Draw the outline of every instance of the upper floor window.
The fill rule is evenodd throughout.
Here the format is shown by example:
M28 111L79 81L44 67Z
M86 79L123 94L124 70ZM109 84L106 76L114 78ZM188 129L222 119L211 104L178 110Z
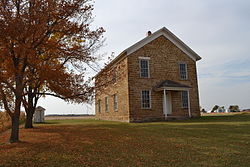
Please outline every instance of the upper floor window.
M98 111L100 114L101 110L101 100L98 100Z
M140 60L140 77L143 78L149 78L150 77L149 72L149 57L148 59L142 58Z
M115 83L117 82L117 71L114 69L112 77L112 82Z
M188 91L182 91L181 94L182 104L182 108L188 108L189 106L189 100L188 95Z
M183 80L187 80L188 79L187 72L187 64L185 63L180 63L179 66L180 74L180 78Z
M108 112L108 97L105 97L105 112Z
M113 99L114 97L114 111L118 111L118 98L117 94L114 94Z
M148 90L145 90L141 91L141 103L142 109L150 109L151 107L151 92Z

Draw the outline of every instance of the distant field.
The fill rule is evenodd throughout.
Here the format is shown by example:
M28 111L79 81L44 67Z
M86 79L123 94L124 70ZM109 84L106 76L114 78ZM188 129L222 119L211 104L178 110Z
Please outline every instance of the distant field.
M94 116L45 116L45 120L63 120L74 119L72 120L79 119L93 119L96 117Z
M196 119L182 121L132 124L104 121L98 121L89 119L65 120L50 120L43 124L36 125L35 129L29 130L21 129L21 138L23 142L16 144L5 144L9 136L7 133L0 134L0 166L13 167L17 166L40 167L46 166L61 167L81 166L100 167L129 167L127 166L135 167L140 166L145 167L149 167L153 166L158 167L202 167L226 167L230 166L237 167L245 167L250 166L250 114L246 113L238 113L234 115L214 116L211 115Z
M227 116L240 115L244 115L244 114L248 115L249 114L250 116L250 112L231 112L227 113L203 113L200 115L205 116Z

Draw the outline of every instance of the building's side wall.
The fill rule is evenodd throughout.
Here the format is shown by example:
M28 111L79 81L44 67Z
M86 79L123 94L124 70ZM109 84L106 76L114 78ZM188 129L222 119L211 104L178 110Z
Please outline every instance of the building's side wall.
M155 91L154 88L155 86L165 80L170 80L178 82L192 87L190 93L191 112L194 117L200 116L199 107L198 86L197 81L196 62L193 60L178 48L171 42L165 38L166 37L161 36L130 55L128 57L128 64L129 96L130 117L130 121L132 122L162 119L164 118L163 109L163 91L159 92ZM172 99L172 106L173 116L188 116L188 109L183 109L181 105L181 93L177 91L171 91ZM139 57L150 57L150 78L140 78ZM151 90L152 108L150 109L141 109L141 90ZM179 73L179 63L186 62L187 64L188 76L188 80L181 80Z
M128 92L128 79L127 62L127 58L124 58L117 63L110 67L100 75L96 78L96 87L95 108L96 118L98 119L105 120L120 121L125 122L129 122L129 113ZM118 100L118 109L119 110L115 111L114 106L114 97L113 99L114 94L117 94ZM105 111L105 97L108 97L108 112ZM101 112L98 111L98 100L101 100ZM113 75L116 70L116 81L113 81Z

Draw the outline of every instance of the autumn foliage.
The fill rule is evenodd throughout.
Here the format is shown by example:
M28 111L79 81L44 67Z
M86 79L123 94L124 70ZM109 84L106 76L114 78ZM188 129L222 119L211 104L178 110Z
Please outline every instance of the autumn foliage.
M23 104L27 115L28 125L32 123L32 119L37 102L41 96L50 95L63 99L67 101L80 103L88 101L89 97L92 93L93 89L89 84L84 73L89 63L95 61L96 57L92 55L102 44L102 40L103 28L91 29L93 4L91 0L45 0L41 1L31 0L4 0L0 2L0 103L12 119L12 130L10 142L17 142L19 139L19 125L20 109Z
M11 120L9 115L7 114L9 113L4 112L0 112L0 133L10 128L11 126ZM20 120L22 123L25 119L25 115L22 111L20 118Z

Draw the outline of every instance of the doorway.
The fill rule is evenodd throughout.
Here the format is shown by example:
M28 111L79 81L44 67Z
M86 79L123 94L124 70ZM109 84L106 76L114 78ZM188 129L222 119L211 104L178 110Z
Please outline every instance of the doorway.
M166 117L167 116L172 114L172 100L171 91L168 91L164 90L163 99L163 111Z

